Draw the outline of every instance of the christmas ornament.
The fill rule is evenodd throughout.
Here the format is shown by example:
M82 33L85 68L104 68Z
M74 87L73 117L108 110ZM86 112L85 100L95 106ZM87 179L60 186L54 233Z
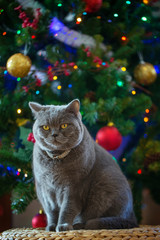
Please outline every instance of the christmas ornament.
M32 222L32 226L33 228L46 227L47 225L47 220L46 216L41 209L38 214L33 217Z
M84 0L86 4L85 11L89 13L97 12L101 7L102 5L102 0Z
M87 47L91 47L92 48L96 47L96 42L94 38L90 36L71 29L64 25L58 18L54 17L51 22L50 27L49 25L50 31L53 35L54 38L70 46L77 48L83 45ZM107 50L107 47L102 43L100 43L100 48L105 51Z
M15 77L19 77L21 78L27 76L27 75L29 72L32 64L30 58L27 56L21 53L17 53L13 55L8 59L6 66L7 67L7 71L9 72L9 74Z
M96 137L96 142L101 146L107 150L113 150L117 149L120 145L122 141L122 137L120 133L116 127L114 126L112 125L114 124L110 124L107 126L103 127L97 132Z
M137 82L144 85L149 85L151 84L156 80L157 74L153 65L149 63L143 62L139 62L141 63L137 65L134 71L134 76Z

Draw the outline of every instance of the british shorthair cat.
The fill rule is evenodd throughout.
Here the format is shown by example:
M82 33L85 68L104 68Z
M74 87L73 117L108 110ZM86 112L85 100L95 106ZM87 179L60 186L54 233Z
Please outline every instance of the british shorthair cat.
M133 209L132 193L126 178L123 174L118 165L110 154L93 140L88 131L82 122L81 115L79 111L80 107L80 103L77 98L67 105L58 106L54 105L41 105L32 101L29 104L35 118L35 122L33 126L33 133L36 141L34 145L33 156L33 169L36 187L37 196L42 205L47 216L47 220L48 224L45 230L52 231L64 231L83 228L86 229L111 229L130 228L137 227L137 224Z

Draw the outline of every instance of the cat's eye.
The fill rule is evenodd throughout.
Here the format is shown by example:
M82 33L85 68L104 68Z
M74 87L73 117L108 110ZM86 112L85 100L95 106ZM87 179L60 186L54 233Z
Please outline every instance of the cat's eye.
M44 124L43 129L47 131L48 129L49 131L49 126L45 125Z
M68 127L68 124L64 123L66 124L61 124L61 128L64 129Z

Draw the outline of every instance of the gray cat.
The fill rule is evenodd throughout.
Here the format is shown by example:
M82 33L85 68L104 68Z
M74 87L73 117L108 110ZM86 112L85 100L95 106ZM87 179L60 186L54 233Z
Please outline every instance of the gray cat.
M47 216L48 224L46 228L48 230L64 231L83 228L86 229L109 229L130 228L137 227L135 216L133 211L132 194L128 182L117 164L109 153L101 147L93 140L85 126L83 125L80 112L79 113L80 101L76 99L67 105L58 106L52 105L41 105L31 101L29 105L36 119L33 128L33 133L36 140L33 152L33 168L35 180L37 195L42 205Z

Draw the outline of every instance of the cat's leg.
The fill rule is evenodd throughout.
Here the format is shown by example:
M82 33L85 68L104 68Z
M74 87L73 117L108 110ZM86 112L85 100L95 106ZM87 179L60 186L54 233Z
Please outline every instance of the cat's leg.
M78 199L73 195L75 194L68 194L68 192L64 198L63 203L62 203L59 215L58 222L56 229L57 233L59 231L65 231L72 230L73 228L73 221L76 216L80 213L81 209L81 205L79 199Z
M45 190L47 189L41 186L41 185L36 182L36 189L38 198L40 202L43 207L45 213L47 217L47 225L46 230L49 231L55 231L58 220L58 216L59 212L58 206L56 206L53 200L54 199L55 199L54 193L50 193L52 192Z

